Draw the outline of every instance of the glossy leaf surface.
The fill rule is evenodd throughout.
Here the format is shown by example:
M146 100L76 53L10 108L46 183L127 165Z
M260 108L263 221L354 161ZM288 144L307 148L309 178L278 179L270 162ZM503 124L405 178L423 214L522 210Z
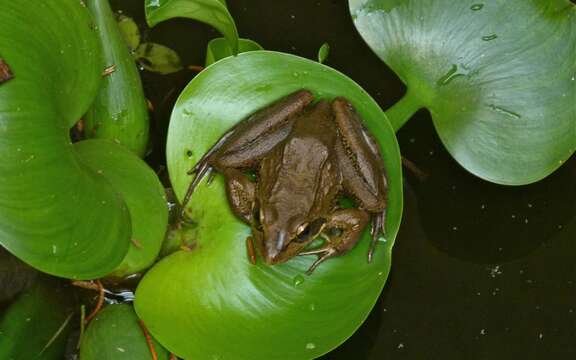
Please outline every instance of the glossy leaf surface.
M432 115L435 126L446 148L461 165L473 174L492 182L513 185L531 183L548 175L570 157L576 147L576 6L568 0L493 0L487 1L465 0L349 0L351 13L358 31L375 53L395 71L408 87L408 93L402 101L387 112L395 128L399 128L420 107L426 107Z
M62 277L85 279L102 277L117 268L127 253L131 237L131 221L128 209L120 194L106 178L83 162L69 138L69 129L86 111L96 95L102 76L100 45L91 15L81 1L73 0L59 0L36 2L17 0L3 3L0 15L0 55L13 71L14 79L0 84L0 211L0 243L13 254L39 270ZM133 154L132 160L126 160L125 167L139 171L141 160ZM147 173L133 173L133 178L147 177ZM138 194L138 183L134 183L131 188ZM115 148L103 142L103 146L110 151Z
M87 140L76 144L75 147L83 162L111 183L120 194L126 203L132 220L132 227L131 243L128 253L122 262L110 275L122 277L141 271L150 266L157 257L164 239L168 218L168 211L163 187L153 170L143 161L135 161L133 154L123 147L106 140Z
M172 18L181 17L188 18L206 23L219 31L228 41L235 54L238 50L238 32L234 21L227 8L224 0L145 0L146 18L150 28L161 22Z
M85 118L86 122L85 133L88 138L98 138L112 140L125 146L142 158L146 154L149 138L149 121L147 105L139 73L133 58L119 27L115 16L110 7L108 0L86 0L87 5L93 15L102 47L104 56L101 62L101 70L103 74L103 80L98 94Z
M82 360L151 360L153 359L145 338L143 331L138 322L139 321L131 305L123 304L106 306L90 323L83 337L80 352L80 356ZM168 360L169 354L153 339L154 348L158 356L157 360Z
M381 146L390 184L386 240L382 239L377 248L373 263L367 264L368 233L348 255L326 261L310 277L304 274L314 259L310 257L295 258L284 264L270 267L259 261L257 265L251 265L247 257L245 239L250 233L249 228L231 214L225 193L221 176L217 176L211 186L202 183L194 194L189 209L189 215L196 223L196 246L190 251L179 251L163 259L147 273L137 289L136 311L159 341L170 350L187 359L311 359L329 351L349 337L362 322L374 304L385 282L390 266L390 253L400 223L402 208L402 181L399 150L394 133L381 109L357 84L337 71L313 61L282 53L255 51L224 59L204 70L183 91L173 112L169 131L167 153L170 177L177 197L182 199L191 179L186 173L193 165L225 131L251 113L298 89L308 88L321 98L346 97L355 105L369 129L377 138Z

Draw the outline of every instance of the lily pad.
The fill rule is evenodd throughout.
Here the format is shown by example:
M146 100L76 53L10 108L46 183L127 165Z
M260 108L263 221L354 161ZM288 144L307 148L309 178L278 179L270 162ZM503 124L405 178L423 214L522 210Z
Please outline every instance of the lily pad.
M82 339L80 354L82 360L153 360L151 352L147 344L143 330L139 324L139 321L131 305L125 304L106 306L90 323ZM168 360L169 354L158 342L152 339L155 351L157 355L157 360Z
M576 148L576 43L576 6L568 0L495 0L489 1L467 0L456 1L450 0L419 1L415 0L349 0L350 10L358 31L378 56L395 71L408 87L407 97L387 112L396 130L420 107L426 107L430 112L441 140L452 155L462 166L475 175L492 182L511 185L519 185L538 181L551 173L570 157Z
M373 262L367 263L369 236L365 234L360 242L350 253L322 264L310 277L304 274L314 259L310 257L297 257L281 265L267 266L260 261L252 266L247 256L245 241L251 230L233 215L229 207L221 176L217 176L209 187L203 182L193 196L188 210L190 218L196 222L196 246L190 251L179 251L163 259L146 274L137 289L135 309L157 339L167 348L181 357L189 359L312 359L330 351L351 335L365 319L380 293L388 275L392 247L400 223L402 208L402 180L399 149L394 133L382 111L373 99L353 81L335 70L313 61L287 54L264 51L254 51L227 58L212 65L195 77L181 94L172 114L168 138L167 154L170 177L177 198L182 199L191 179L186 173L225 131L251 113L298 89L308 88L319 98L347 97L355 106L380 144L389 180L387 238L380 239Z
M234 53L238 52L238 32L234 20L228 11L225 0L145 0L146 18L150 28L161 22L170 19L180 17L188 18L206 23L219 31L228 41Z

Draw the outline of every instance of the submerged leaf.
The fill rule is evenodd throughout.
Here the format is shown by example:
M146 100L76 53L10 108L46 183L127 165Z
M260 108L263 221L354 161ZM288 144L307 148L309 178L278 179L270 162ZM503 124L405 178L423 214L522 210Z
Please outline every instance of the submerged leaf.
M121 33L127 45L131 51L136 50L140 44L141 40L141 35L138 26L132 18L124 15L120 14L117 19L117 23Z
M395 71L409 88L405 98L387 113L397 130L420 106L429 109L440 138L453 157L467 170L480 177L492 182L513 185L527 184L543 178L559 167L576 150L576 6L568 0L515 0L479 2L475 0L350 0L351 13L357 29L375 53Z
M173 50L165 46L160 44L147 42L140 45L136 50L134 54L137 60L143 68L149 71L164 74L168 74L180 71L183 67L179 55Z
M6 312L0 322L0 359L29 360L41 359L46 360L59 360L63 358L68 335L71 330L71 320L74 313L71 299L73 295L55 281L43 279L30 289L19 296Z

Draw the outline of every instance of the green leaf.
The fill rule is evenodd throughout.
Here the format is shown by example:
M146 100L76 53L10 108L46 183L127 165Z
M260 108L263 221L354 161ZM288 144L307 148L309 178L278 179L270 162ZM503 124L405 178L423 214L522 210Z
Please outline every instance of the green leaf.
M202 183L193 196L189 210L191 218L197 223L196 246L190 251L179 251L163 259L147 273L137 289L135 309L157 339L170 350L186 359L311 359L329 351L349 337L365 319L381 291L389 272L391 250L400 223L402 208L402 182L400 156L394 133L382 111L373 99L353 81L335 70L313 61L286 54L263 51L254 51L227 58L209 67L193 79L180 96L174 108L169 129L167 155L170 178L177 197L182 199L191 179L186 173L223 133L246 116L297 89L308 88L319 98L347 97L355 106L381 145L390 185L387 224L387 239L378 244L373 263L367 264L369 237L367 233L350 253L322 264L311 277L304 274L314 258L298 257L284 264L272 266L250 264L246 252L245 240L251 230L230 212L221 176L217 176L211 186Z
M34 270L0 247L0 303L10 299L23 290L27 289L34 281L39 273Z
M86 0L87 5L94 17L104 53L104 58L101 63L101 68L105 73L99 93L85 118L86 122L86 135L90 138L99 138L113 140L125 146L141 157L145 155L147 150L149 137L149 121L147 104L142 85L140 75L130 51L127 47L115 17L107 0Z
M125 304L107 306L91 321L83 337L80 352L80 356L82 360L152 360L152 356L147 344L143 331L138 322L138 319L132 307L132 306ZM157 341L152 340L159 360L168 360L169 354Z
M127 149L105 140L90 140L77 143L75 147L83 162L111 183L121 195L128 207L132 221L132 241L128 252L122 263L109 275L123 277L143 270L152 265L160 251L164 238L168 220L168 210L163 187L153 170L143 161L134 161L134 157Z
M12 69L15 78L0 85L0 224L0 243L11 252L34 267L51 274L73 278L96 278L106 274L118 266L128 249L130 234L130 220L126 205L106 180L83 165L75 153L68 135L69 129L85 112L96 95L101 78L101 55L96 32L88 10L78 0L57 0L34 3L24 0L3 2L0 14L0 55Z
M46 360L59 360L63 359L67 339L71 329L71 321L74 314L71 301L72 294L54 281L44 281L40 282L29 290L19 296L6 312L0 322L0 359L33 360L39 359Z
M238 53L238 32L234 20L227 9L225 1L219 0L145 0L146 19L150 27L153 27L160 22L177 17L181 17L193 19L210 25L219 31L229 42L234 54Z
M121 33L129 49L132 51L136 50L140 44L141 40L141 35L138 26L134 20L130 17L121 14L117 16L117 23Z
M323 43L318 52L318 62L323 63L324 63L328 56L329 56L330 50L330 45L327 43Z
M447 0L350 0L350 9L357 29L375 53L395 71L409 88L406 98L388 112L394 127L398 129L420 106L429 109L439 136L450 153L468 171L486 180L501 184L518 185L534 182L550 174L569 158L576 148L576 11L576 7L568 0L499 0L491 1L463 0L459 1Z
M182 70L183 68L179 55L173 50L163 45L154 43L147 42L140 45L136 50L134 54L137 60L143 68L149 71L164 74L170 74Z
M235 55L227 40L223 38L217 38L210 41L207 48L207 52L205 64L206 67L217 61L227 57ZM257 43L249 39L238 39L238 53L260 50L264 49Z

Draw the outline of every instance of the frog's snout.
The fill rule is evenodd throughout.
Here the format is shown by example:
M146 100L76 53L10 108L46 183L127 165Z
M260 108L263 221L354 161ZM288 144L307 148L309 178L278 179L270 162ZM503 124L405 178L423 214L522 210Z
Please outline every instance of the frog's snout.
M264 259L267 264L272 265L279 263L283 261L282 257L282 253L287 241L287 233L284 231L280 231L276 233L268 234L270 237L265 241L265 245L263 249L263 254Z

